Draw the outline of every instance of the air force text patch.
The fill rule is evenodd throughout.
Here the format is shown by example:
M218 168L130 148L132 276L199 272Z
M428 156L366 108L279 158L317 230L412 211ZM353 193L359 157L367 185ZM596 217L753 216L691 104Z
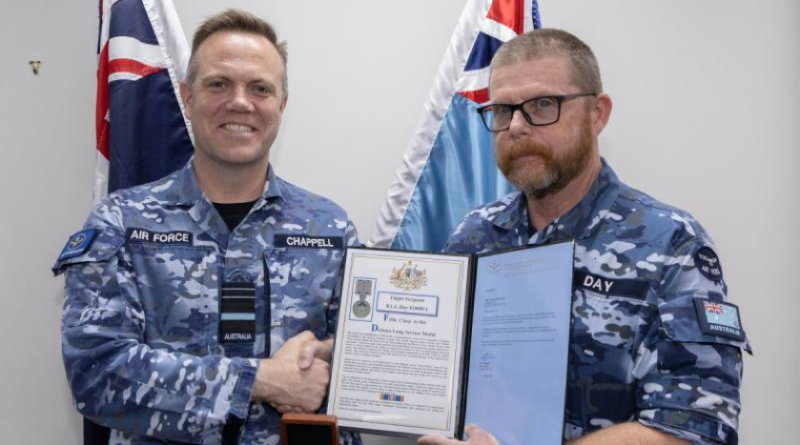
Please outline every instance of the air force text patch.
M576 288L581 288L590 290L594 292L606 295L616 295L643 300L645 300L648 284L644 281L629 279L618 279L605 277L578 270L574 270L573 275L574 276L573 283Z
M60 261L76 257L82 254L88 250L96 236L99 230L95 228L89 228L81 231L71 236L59 256L58 261Z
M126 239L128 243L141 243L163 245L178 245L193 246L193 237L192 233L184 231L164 232L156 232L138 228L128 228L126 234Z
M700 325L701 331L705 334L713 335L730 338L741 341L745 339L742 329L738 307L733 304L724 302L714 301L703 298L694 298L694 302Z
M274 236L274 245L276 248L295 247L299 247L323 249L343 249L343 239L340 237L325 237L301 235L291 235L279 234Z

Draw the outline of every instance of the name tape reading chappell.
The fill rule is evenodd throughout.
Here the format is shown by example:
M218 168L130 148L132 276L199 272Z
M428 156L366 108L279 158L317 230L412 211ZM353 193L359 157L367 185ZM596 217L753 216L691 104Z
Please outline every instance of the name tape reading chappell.
M295 247L315 248L326 249L339 249L343 248L343 239L340 237L327 237L300 235L290 235L280 234L274 236L274 245L276 248Z

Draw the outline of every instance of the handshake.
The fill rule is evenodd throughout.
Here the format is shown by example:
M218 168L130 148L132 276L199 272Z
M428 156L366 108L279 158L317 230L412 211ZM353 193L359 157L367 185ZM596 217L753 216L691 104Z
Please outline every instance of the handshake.
M268 403L279 412L312 413L319 409L327 392L330 376L330 367L333 339L319 340L309 331L305 331L289 339L271 358L262 360L259 366L253 391L253 400Z
M259 366L253 391L253 400L268 403L280 413L313 413L319 409L327 392L330 376L330 364L332 353L333 339L319 340L309 331L305 331L288 340L271 358L262 360ZM419 439L419 444L434 445L501 445L495 437L473 425L468 425L466 431L470 442L464 442L439 436L425 436Z

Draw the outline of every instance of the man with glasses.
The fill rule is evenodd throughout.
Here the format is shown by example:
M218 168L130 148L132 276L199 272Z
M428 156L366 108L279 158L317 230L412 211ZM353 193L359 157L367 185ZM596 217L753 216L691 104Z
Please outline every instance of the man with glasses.
M742 370L742 349L751 352L735 305L726 302L726 286L715 246L701 225L686 212L664 204L622 183L599 153L598 137L609 119L613 103L603 89L596 60L589 46L567 32L552 29L529 32L503 45L491 63L490 102L478 110L488 130L493 132L498 168L520 191L471 211L447 241L445 251L475 254L523 245L575 240L573 314L564 432L566 441L576 444L736 444ZM474 427L467 430L472 444L497 444L495 437ZM454 444L463 442L439 437L423 437L420 444Z

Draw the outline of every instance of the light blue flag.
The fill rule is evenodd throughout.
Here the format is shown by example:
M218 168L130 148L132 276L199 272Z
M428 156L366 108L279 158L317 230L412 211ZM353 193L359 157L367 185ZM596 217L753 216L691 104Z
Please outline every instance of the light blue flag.
M451 233L471 209L509 194L513 189L496 167L491 133L487 131L475 109L488 100L489 65L497 49L515 36L540 26L537 0L468 0L436 77L421 120L404 156L403 165L397 170L397 178L390 188L386 202L381 210L374 235L370 241L370 246L409 250L439 251Z

